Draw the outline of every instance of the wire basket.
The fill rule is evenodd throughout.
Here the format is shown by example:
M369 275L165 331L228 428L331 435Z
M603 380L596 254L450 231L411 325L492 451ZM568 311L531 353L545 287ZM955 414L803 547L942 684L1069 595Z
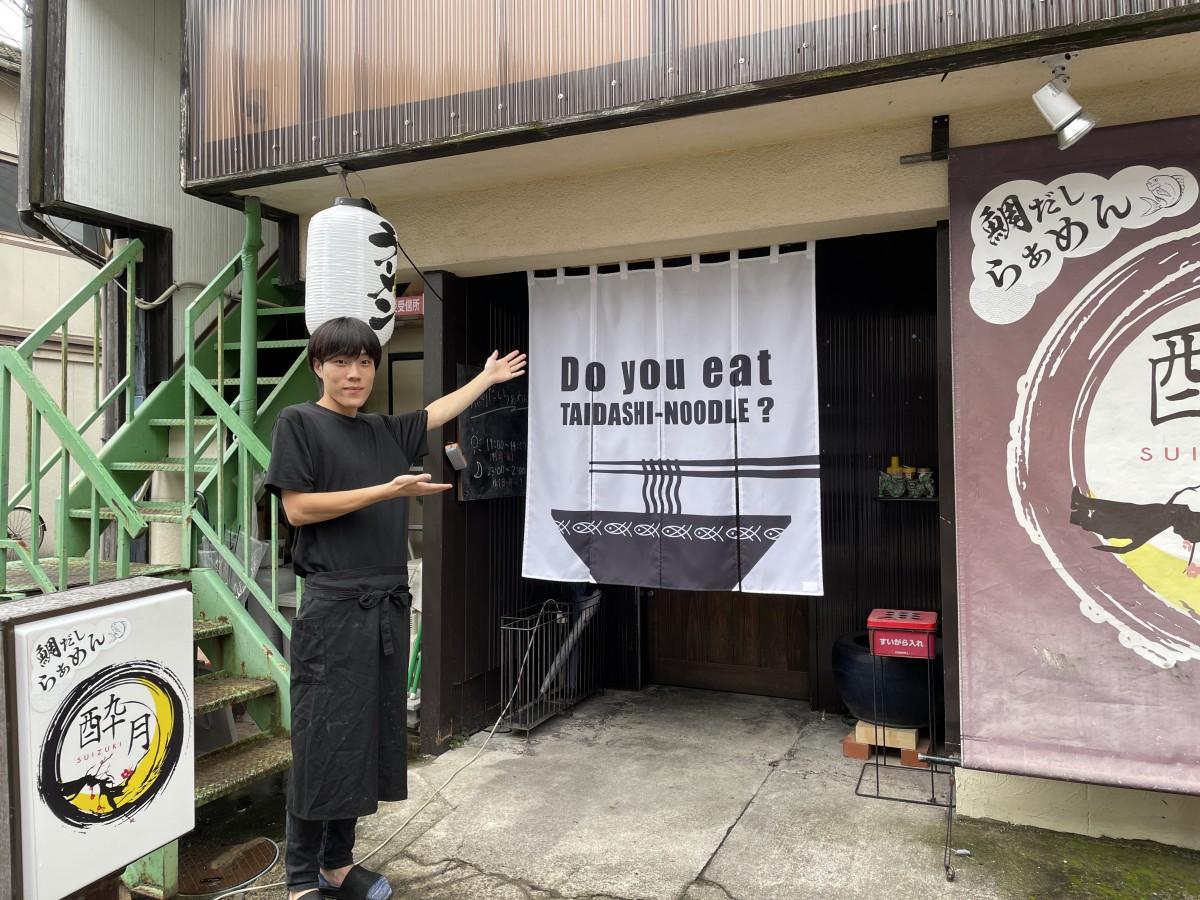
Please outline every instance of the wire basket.
M515 615L501 617L502 697L513 697L506 721L511 729L528 731L602 689L602 662L599 619L601 594L597 592L576 601L553 601L523 609Z

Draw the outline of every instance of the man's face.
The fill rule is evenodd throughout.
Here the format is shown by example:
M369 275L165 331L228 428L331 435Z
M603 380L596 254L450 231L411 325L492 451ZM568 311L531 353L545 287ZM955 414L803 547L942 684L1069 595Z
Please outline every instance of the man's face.
M355 356L349 355L332 357L313 367L317 376L323 383L324 394L332 401L342 407L356 410L362 407L370 395L375 375L375 366L370 356L364 352Z

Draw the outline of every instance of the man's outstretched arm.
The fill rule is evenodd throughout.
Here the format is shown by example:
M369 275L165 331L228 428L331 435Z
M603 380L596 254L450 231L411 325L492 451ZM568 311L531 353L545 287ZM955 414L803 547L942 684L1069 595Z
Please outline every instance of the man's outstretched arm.
M282 502L288 521L294 526L309 525L337 518L382 501L402 497L420 497L432 495L449 489L452 485L431 483L431 474L397 476L391 482L358 489L330 492L307 492L284 489L281 493Z
M426 408L429 430L437 428L456 417L464 411L491 386L523 376L527 360L526 354L514 350L501 359L497 350L488 358L483 371L465 386L430 403Z

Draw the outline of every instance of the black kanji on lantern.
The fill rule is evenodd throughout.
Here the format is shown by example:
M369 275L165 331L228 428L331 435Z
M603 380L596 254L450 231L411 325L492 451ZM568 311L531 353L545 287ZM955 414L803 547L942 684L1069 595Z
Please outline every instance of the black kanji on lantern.
M380 289L366 295L374 301L375 307L384 315L369 318L369 323L373 330L381 331L395 315L390 296L394 286L396 267L396 258L398 254L396 234L392 225L385 220L380 220L379 225L380 231L372 233L368 239L373 246L390 251L385 257L373 260L375 266L379 269Z

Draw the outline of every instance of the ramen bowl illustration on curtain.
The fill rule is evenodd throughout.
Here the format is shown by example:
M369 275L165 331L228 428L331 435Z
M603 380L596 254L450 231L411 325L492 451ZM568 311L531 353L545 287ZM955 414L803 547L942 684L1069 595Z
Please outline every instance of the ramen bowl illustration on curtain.
M792 516L755 514L752 510L734 509L727 515L701 515L684 512L686 484L693 479L775 479L819 477L817 456L729 460L706 459L686 460L590 461L592 478L634 477L642 480L643 510L550 510L558 530L598 584L657 585L668 588L703 590L734 590L771 550L792 523Z

